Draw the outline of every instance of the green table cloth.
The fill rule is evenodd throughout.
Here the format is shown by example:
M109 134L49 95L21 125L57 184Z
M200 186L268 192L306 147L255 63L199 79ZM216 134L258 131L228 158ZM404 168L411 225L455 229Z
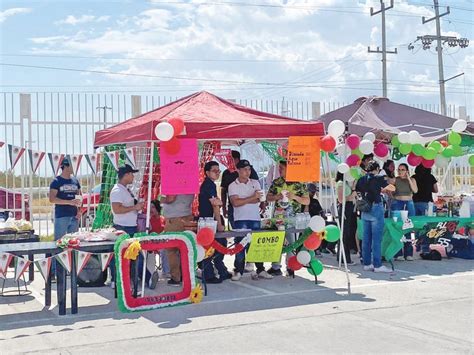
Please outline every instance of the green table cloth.
M391 218L385 218L382 245L382 256L384 256L386 260L390 260L402 249L403 245L401 241L403 235L415 231L422 230L427 223L434 223L454 221L458 222L458 228L465 226L474 224L474 218L443 217L413 216L409 218L411 219L414 227L409 229L402 230L403 222L399 220L396 222ZM362 220L358 219L358 236L361 240L364 232Z

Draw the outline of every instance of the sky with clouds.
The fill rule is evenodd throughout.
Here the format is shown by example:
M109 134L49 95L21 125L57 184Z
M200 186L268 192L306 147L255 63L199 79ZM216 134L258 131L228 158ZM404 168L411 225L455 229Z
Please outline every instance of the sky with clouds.
M102 1L20 1L3 0L0 8L1 48L1 91L29 92L56 91L79 92L151 92L165 95L182 96L200 90L207 90L227 98L244 98L350 102L360 96L381 95L381 55L367 53L367 46L381 46L381 15L370 16L370 6L379 9L380 1L334 0L268 0L256 1L240 0L206 1L202 0ZM406 1L396 0L394 8L386 12L387 42L389 50L398 49L398 55L388 54L389 99L400 103L439 103L437 56L433 45L429 50L423 50L420 41L414 42L418 35L435 34L435 21L422 25L421 16L431 17L434 13L431 0ZM468 106L468 112L472 116L474 54L472 45L467 48L446 48L444 52L445 76L449 77L464 72L462 76L447 83L447 101L451 104ZM440 0L441 5L451 5L451 13L441 19L443 35L472 38L474 5L472 0ZM52 67L73 70L52 70L45 67ZM407 49L411 42L415 49Z

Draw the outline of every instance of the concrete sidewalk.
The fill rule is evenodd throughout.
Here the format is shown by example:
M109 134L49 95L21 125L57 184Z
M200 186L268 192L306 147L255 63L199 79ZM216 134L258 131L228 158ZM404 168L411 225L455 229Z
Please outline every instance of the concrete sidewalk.
M474 282L473 261L458 259L434 261L397 262L395 274L378 274L363 271L360 265L351 267L351 294L347 294L347 284L344 272L337 270L334 257L326 256L321 259L326 266L317 286L306 270L299 270L295 279L280 277L270 280L252 281L247 273L240 282L227 281L218 285L209 285L209 294L201 304L184 306L141 313L125 314L118 312L111 288L79 288L79 315L58 316L54 296L52 309L43 308L43 285L41 276L37 273L35 282L28 286L34 295L22 297L0 298L0 353L189 353L432 353L474 353L473 302Z

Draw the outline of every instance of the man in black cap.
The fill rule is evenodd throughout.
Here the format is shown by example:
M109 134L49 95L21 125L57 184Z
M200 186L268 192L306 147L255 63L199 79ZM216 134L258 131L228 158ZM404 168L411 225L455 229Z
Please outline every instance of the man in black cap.
M80 213L79 207L82 205L81 188L80 184L76 177L73 176L73 169L68 158L62 160L60 167L62 171L60 175L54 178L50 185L49 196L49 202L55 204L54 231L54 239L57 240L61 239L64 235L78 231L78 220ZM55 276L55 264L53 261L52 266L52 275Z
M133 237L137 230L137 223L138 211L143 210L143 203L138 201L127 186L134 182L134 174L139 171L127 164L127 165L118 168L118 182L115 184L110 193L110 200L113 217L113 225L117 230L121 230ZM112 278L111 287L115 287L115 267L114 262L110 262ZM147 271L147 285L151 275Z
M228 198L228 190L230 185L238 178L239 174L237 170L233 171L233 172L227 169L223 172L220 187L221 185L221 198L223 202L223 211L224 217L227 217L232 228L234 228L233 207ZM233 150L231 152L235 167L240 161L240 152ZM257 173L252 166L250 166L251 172L250 178L258 181L259 178Z

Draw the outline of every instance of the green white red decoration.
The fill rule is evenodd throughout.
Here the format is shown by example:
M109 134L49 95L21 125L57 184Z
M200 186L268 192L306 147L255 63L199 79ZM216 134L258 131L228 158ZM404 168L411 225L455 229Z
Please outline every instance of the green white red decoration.
M31 263L32 262L28 260L20 257L16 257L15 260L15 273L14 280L17 281L19 280Z
M60 263L67 272L69 272L71 271L72 261L72 251L70 250L66 250L56 255L55 256L56 260Z
M40 273L46 282L48 278L50 273L52 262L52 257L47 257L49 258L38 259L40 260L35 260L34 263Z

